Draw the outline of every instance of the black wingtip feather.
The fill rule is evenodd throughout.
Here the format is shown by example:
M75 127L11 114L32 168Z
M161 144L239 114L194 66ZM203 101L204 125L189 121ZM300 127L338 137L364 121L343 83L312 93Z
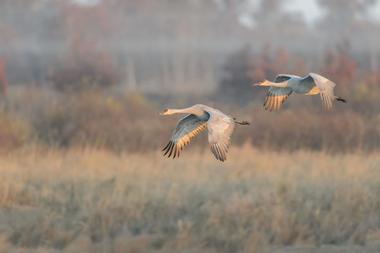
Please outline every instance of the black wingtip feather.
M170 141L166 149L166 153L165 151L164 156L166 156L171 149L173 143L174 142ZM169 155L168 157L170 157Z
M173 159L175 159L177 155L177 151L178 153L177 149L178 151L177 146L175 146L174 149Z
M172 157L171 156L173 152L174 147L174 143L172 141L172 144L170 148L170 151L168 157Z
M169 146L171 142L170 142L161 150L164 151L169 147Z

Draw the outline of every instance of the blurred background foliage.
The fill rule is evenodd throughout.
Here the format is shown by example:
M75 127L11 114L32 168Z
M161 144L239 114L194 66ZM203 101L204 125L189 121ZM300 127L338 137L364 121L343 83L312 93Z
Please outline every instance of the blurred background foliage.
M375 0L358 0L310 1L320 8L320 14L310 20L309 13L289 9L296 1L265 0L250 1L246 0L184 1L154 0L72 1L50 0L2 0L0 4L0 82L1 86L0 149L5 151L30 145L45 145L65 148L72 146L90 146L106 148L119 152L125 150L138 152L158 148L165 144L177 118L160 118L157 112L166 107L180 107L200 103L219 107L227 113L252 121L252 127L236 130L234 143L241 145L248 143L257 147L277 150L324 149L342 152L358 150L375 150L380 148L380 43L379 3ZM322 112L319 97L311 99L293 95L286 103L282 111L277 113L265 112L261 106L265 95L265 89L253 88L250 84L265 79L273 79L279 72L304 75L310 72L321 73L337 83L336 93L348 99L348 104L337 104L332 113Z

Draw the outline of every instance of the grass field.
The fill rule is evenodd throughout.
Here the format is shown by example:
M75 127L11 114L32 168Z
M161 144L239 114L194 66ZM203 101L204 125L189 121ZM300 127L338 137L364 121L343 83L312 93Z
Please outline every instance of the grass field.
M231 149L227 163L216 162L209 151L188 150L177 160L163 158L159 152L140 154L117 154L91 149L47 150L31 148L0 155L0 252L63 252L67 253L86 252L144 253L149 252L197 252L201 253L226 252L324 253L353 252L370 253L380 252L380 153L331 155L321 152L309 152L279 153L268 151L259 151L246 146L240 149Z

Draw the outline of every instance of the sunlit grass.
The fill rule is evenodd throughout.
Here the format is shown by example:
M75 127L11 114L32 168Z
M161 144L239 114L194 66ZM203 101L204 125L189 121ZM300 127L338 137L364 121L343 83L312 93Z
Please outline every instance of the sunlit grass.
M312 252L314 246L325 250L327 246L347 249L374 250L380 250L380 154L350 154L332 155L322 152L308 152L280 153L256 150L247 146L240 149L231 149L227 163L216 162L208 150L204 152L194 149L185 151L179 160L166 159L158 152L139 154L116 154L101 150L71 149L64 151L49 149L32 148L0 156L0 171L2 178L0 185L0 218L1 252L183 252L275 252L285 248L304 247L304 252Z

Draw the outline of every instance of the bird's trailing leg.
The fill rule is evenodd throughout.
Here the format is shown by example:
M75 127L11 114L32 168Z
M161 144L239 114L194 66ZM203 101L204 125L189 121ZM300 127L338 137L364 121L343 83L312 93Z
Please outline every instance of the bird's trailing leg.
M339 97L334 98L338 101L345 103L346 103L348 102L344 99L340 97Z
M234 117L233 119L236 124L245 125L249 125L251 124L247 121L243 121L245 120L241 121L237 121L236 117L235 119Z

